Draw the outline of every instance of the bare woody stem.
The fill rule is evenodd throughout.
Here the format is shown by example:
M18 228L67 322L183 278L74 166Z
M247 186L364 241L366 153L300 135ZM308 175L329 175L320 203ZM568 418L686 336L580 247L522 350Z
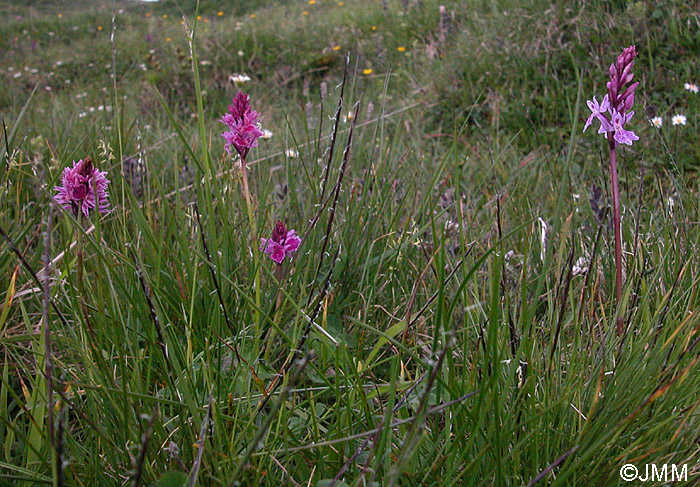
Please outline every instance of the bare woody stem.
M608 132L608 138L610 150L610 169L613 213L613 221L615 244L616 296L616 307L617 305L616 317L617 335L621 336L624 329L621 307L622 303L622 250L621 227L620 205L619 188L616 155L616 142L613 138L613 134Z

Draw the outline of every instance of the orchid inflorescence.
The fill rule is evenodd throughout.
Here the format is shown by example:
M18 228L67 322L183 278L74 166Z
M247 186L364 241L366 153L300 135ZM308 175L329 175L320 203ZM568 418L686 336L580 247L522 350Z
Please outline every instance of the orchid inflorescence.
M630 46L624 50L613 64L609 68L610 79L607 83L608 92L599 104L596 98L586 101L591 113L583 128L584 132L595 119L600 122L598 133L605 134L612 134L611 141L623 144L630 145L639 138L634 132L625 128L626 124L630 121L634 114L631 110L634 103L635 91L640 82L631 83L635 76L631 72L636 54L635 46Z
M296 230L288 230L283 222L278 219L270 239L261 238L260 250L268 254L273 261L281 265L286 256L297 250L301 243L301 239L296 234Z
M230 153L230 146L233 146L244 160L250 150L258 145L257 139L264 135L260 127L259 120L260 114L250 107L248 95L242 92L238 92L238 94L234 97L232 105L229 105L229 111L219 121L228 126L228 130L221 134L226 141L226 148Z
M85 158L73 163L73 167L66 167L63 172L61 185L54 188L58 193L54 197L55 201L66 210L71 210L76 217L81 214L88 218L91 210L97 209L100 214L109 212L109 199L108 186L110 182L106 177L107 172L101 172L95 167L90 158Z

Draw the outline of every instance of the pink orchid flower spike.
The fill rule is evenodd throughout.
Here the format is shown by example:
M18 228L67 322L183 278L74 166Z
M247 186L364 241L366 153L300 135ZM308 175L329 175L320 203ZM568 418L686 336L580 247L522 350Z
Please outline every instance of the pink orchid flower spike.
M288 255L297 250L301 243L301 238L297 236L295 230L287 230L283 222L278 219L270 239L261 238L260 250L268 254L273 261L280 265Z

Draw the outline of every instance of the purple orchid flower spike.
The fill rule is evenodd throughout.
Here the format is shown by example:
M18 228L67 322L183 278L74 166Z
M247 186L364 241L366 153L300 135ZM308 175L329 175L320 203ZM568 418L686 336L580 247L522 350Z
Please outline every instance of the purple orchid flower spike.
M301 238L297 236L295 230L287 230L283 222L278 219L270 239L261 238L260 250L268 254L273 261L281 265L287 255L297 250L301 243Z
M59 193L54 196L54 200L66 210L71 210L76 217L81 213L88 218L90 210L97 209L99 213L109 213L109 199L108 186L110 182L106 177L106 172L99 171L93 164L90 158L86 158L73 163L73 167L68 167L64 169L62 177L62 184L53 188Z
M635 75L631 72L637 52L634 45L625 49L609 69L610 80L606 84L608 92L599 105L595 97L587 102L591 114L585 123L583 131L596 119L601 123L598 133L609 134L608 139L612 144L617 143L628 145L639 139L633 131L627 130L624 126L631 119L636 89L640 82L632 83Z
M258 145L257 139L263 135L259 125L259 112L253 110L250 106L248 95L240 91L233 99L233 104L229 106L229 111L219 121L228 126L228 130L221 134L226 141L226 148L230 153L230 146L233 145L236 150L244 160L250 150Z

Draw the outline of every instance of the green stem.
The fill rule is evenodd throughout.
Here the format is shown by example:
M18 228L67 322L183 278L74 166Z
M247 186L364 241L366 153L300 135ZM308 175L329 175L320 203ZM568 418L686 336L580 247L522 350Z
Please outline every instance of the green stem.
M270 330L266 341L264 358L265 362L269 362L270 355L277 332L277 328L275 325L279 326L281 314L281 307L283 299L283 294L281 289L284 277L284 272L282 264L278 264L275 269L275 273L278 283L278 288L276 300L275 310L273 318L274 323Z
M259 339L260 324L259 319L259 311L261 303L260 280L260 274L259 265L260 261L258 243L257 239L258 235L254 212L253 203L249 188L248 181L245 157L241 154L242 180L243 190L246 203L250 227L253 240L252 249L255 267L255 275L254 280L256 309L254 311L254 318L256 334L256 346L252 349L256 350Z

